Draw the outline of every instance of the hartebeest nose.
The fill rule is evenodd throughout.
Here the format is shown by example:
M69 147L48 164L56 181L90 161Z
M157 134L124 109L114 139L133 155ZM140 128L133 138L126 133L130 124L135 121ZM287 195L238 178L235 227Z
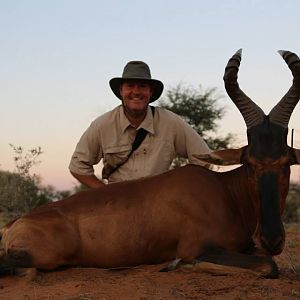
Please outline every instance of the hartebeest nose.
M261 239L261 244L264 249L271 255L276 255L280 253L281 253L282 250L284 245L284 239L280 234L279 236L268 238L262 236Z

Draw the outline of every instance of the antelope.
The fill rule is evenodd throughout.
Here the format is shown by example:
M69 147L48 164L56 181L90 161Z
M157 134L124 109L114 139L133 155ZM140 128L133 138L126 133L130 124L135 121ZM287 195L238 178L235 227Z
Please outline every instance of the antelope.
M279 51L293 74L293 84L287 93L267 115L247 96L242 92L237 81L237 76L241 59L241 51L237 51L230 59L225 69L224 80L227 93L241 113L246 124L248 144L240 149L227 149L196 156L206 163L223 165L242 164L238 168L225 172L218 172L196 165L189 165L155 176L138 180L110 184L102 188L80 192L63 200L44 205L9 223L2 230L2 249L0 253L0 267L3 271L9 268L35 268L43 270L53 270L61 266L76 266L110 268L129 267L144 264L157 264L175 260L163 270L171 270L181 263L198 264L205 262L228 266L235 266L254 270L261 268L265 277L278 277L278 269L272 257L281 253L285 243L285 231L281 219L289 187L290 166L300 162L300 151L287 145L288 124L292 112L299 100L300 94L300 61L297 55L288 51Z

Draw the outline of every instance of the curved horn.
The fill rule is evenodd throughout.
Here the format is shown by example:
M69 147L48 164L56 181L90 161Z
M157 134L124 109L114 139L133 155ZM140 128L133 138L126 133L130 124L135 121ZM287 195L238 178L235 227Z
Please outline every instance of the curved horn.
M237 107L241 113L246 123L247 129L256 125L264 121L263 120L265 115L261 108L256 105L239 87L237 80L238 76L237 75L241 59L242 49L240 49L231 57L225 69L225 73L223 78L225 83L225 88L229 96Z
M289 120L292 113L299 100L300 96L300 59L296 54L289 51L280 50L279 53L283 58L288 65L289 69L292 71L293 79L293 83L290 89L272 110L269 114L270 121L284 127L288 127Z

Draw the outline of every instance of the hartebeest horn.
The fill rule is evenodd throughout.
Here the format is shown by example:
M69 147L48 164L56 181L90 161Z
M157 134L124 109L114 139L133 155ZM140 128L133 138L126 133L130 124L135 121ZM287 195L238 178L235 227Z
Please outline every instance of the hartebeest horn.
M225 69L225 73L223 78L225 84L225 88L229 96L235 104L241 113L246 123L247 129L256 125L260 124L263 120L265 115L263 111L241 90L237 81L238 76L237 76L241 59L242 49L240 49L231 57Z
M283 58L292 72L293 78L293 84L289 90L279 102L271 111L269 114L269 117L272 122L284 127L288 127L289 120L292 113L299 100L300 96L300 59L296 54L289 51L280 50L279 53Z

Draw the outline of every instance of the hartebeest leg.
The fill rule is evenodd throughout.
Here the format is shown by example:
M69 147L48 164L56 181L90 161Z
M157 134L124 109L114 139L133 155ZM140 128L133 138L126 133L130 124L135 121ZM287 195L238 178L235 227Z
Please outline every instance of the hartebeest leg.
M277 278L279 273L278 268L272 257L268 256L260 256L244 254L229 251L225 249L216 248L214 249L210 249L208 250L197 258L194 264L201 264L201 262L206 262L213 263L218 265L227 266L252 270L260 276L267 278Z
M14 270L15 269L10 266L8 268L6 261L6 253L3 247L2 249L1 247L0 252L0 276L10 275L14 275L15 274Z
M9 253L7 255L5 251L2 247L0 250L0 276L11 275L24 275L28 274L19 268L29 268L33 267L32 257L25 251L12 251Z
M3 235L3 244L5 251L0 262L0 267L4 268L11 267L27 268L34 267L38 269L51 270L66 265L72 265L76 263L77 256L79 248L79 243L80 239L76 228L67 220L62 223L59 214L53 213L53 215L47 219L46 218L36 221L34 219L22 218L16 221Z
M178 244L176 254L176 259L171 262L167 266L160 270L160 272L165 272L172 271L178 268L182 265L189 264L193 263L199 252L199 247L202 243L198 240L193 237L198 236L199 236L198 232L190 233L190 235L183 238L182 238Z

